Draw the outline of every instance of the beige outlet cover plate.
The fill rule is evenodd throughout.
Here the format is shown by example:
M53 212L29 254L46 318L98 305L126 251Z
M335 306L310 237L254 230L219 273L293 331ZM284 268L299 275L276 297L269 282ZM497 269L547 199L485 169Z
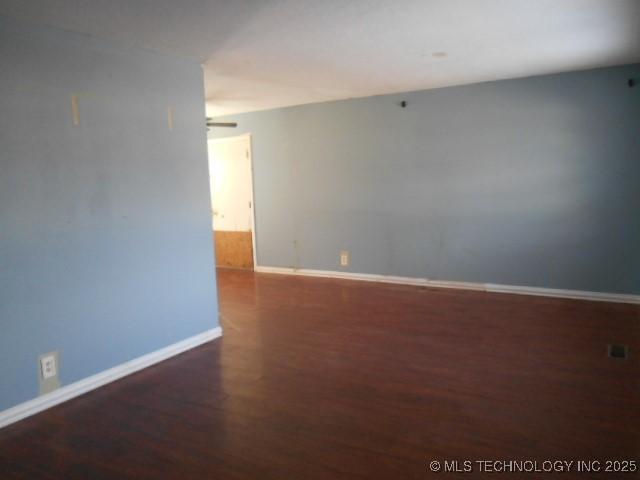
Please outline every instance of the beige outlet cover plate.
M61 384L59 379L60 365L59 355L58 351L43 354L38 357L37 368L39 383L39 390L41 396L60 388ZM55 365L55 375L49 378L44 378L42 367L42 360L45 358L50 356L54 357Z

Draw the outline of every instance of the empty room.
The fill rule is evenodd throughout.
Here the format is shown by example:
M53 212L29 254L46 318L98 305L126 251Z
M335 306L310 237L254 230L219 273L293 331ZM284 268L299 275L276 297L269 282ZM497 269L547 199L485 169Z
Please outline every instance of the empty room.
M640 2L635 0L146 0L0 0L0 480L171 479L279 480L467 478L638 478L640 457Z

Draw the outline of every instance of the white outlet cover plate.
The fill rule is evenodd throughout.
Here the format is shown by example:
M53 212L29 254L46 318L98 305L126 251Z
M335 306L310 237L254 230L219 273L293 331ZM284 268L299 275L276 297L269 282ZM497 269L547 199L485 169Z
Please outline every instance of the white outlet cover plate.
M55 377L57 374L56 364L55 360L55 356L50 355L41 358L41 368L43 379L47 379Z

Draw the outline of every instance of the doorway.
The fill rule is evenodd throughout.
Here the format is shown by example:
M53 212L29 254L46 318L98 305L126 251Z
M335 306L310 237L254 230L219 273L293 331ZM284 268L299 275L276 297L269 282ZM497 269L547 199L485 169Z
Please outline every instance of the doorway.
M255 225L253 196L251 138L249 134L241 136L209 140L209 166L211 195L212 223L216 256L216 266L230 268L253 269L256 264Z

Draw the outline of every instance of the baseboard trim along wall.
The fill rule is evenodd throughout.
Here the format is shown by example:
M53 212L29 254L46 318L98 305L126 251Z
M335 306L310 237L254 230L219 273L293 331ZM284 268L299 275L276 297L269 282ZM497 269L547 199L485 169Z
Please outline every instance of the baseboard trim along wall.
M256 266L254 270L260 273L271 273L354 280L407 285L482 291L498 293L506 293L561 298L622 303L640 304L640 295L608 293L521 286L502 285L496 284L432 280L421 278L405 277L322 270Z
M0 412L0 428L1 428L76 397L167 359L222 336L222 327L217 327L145 355L63 387L48 394L33 399Z

